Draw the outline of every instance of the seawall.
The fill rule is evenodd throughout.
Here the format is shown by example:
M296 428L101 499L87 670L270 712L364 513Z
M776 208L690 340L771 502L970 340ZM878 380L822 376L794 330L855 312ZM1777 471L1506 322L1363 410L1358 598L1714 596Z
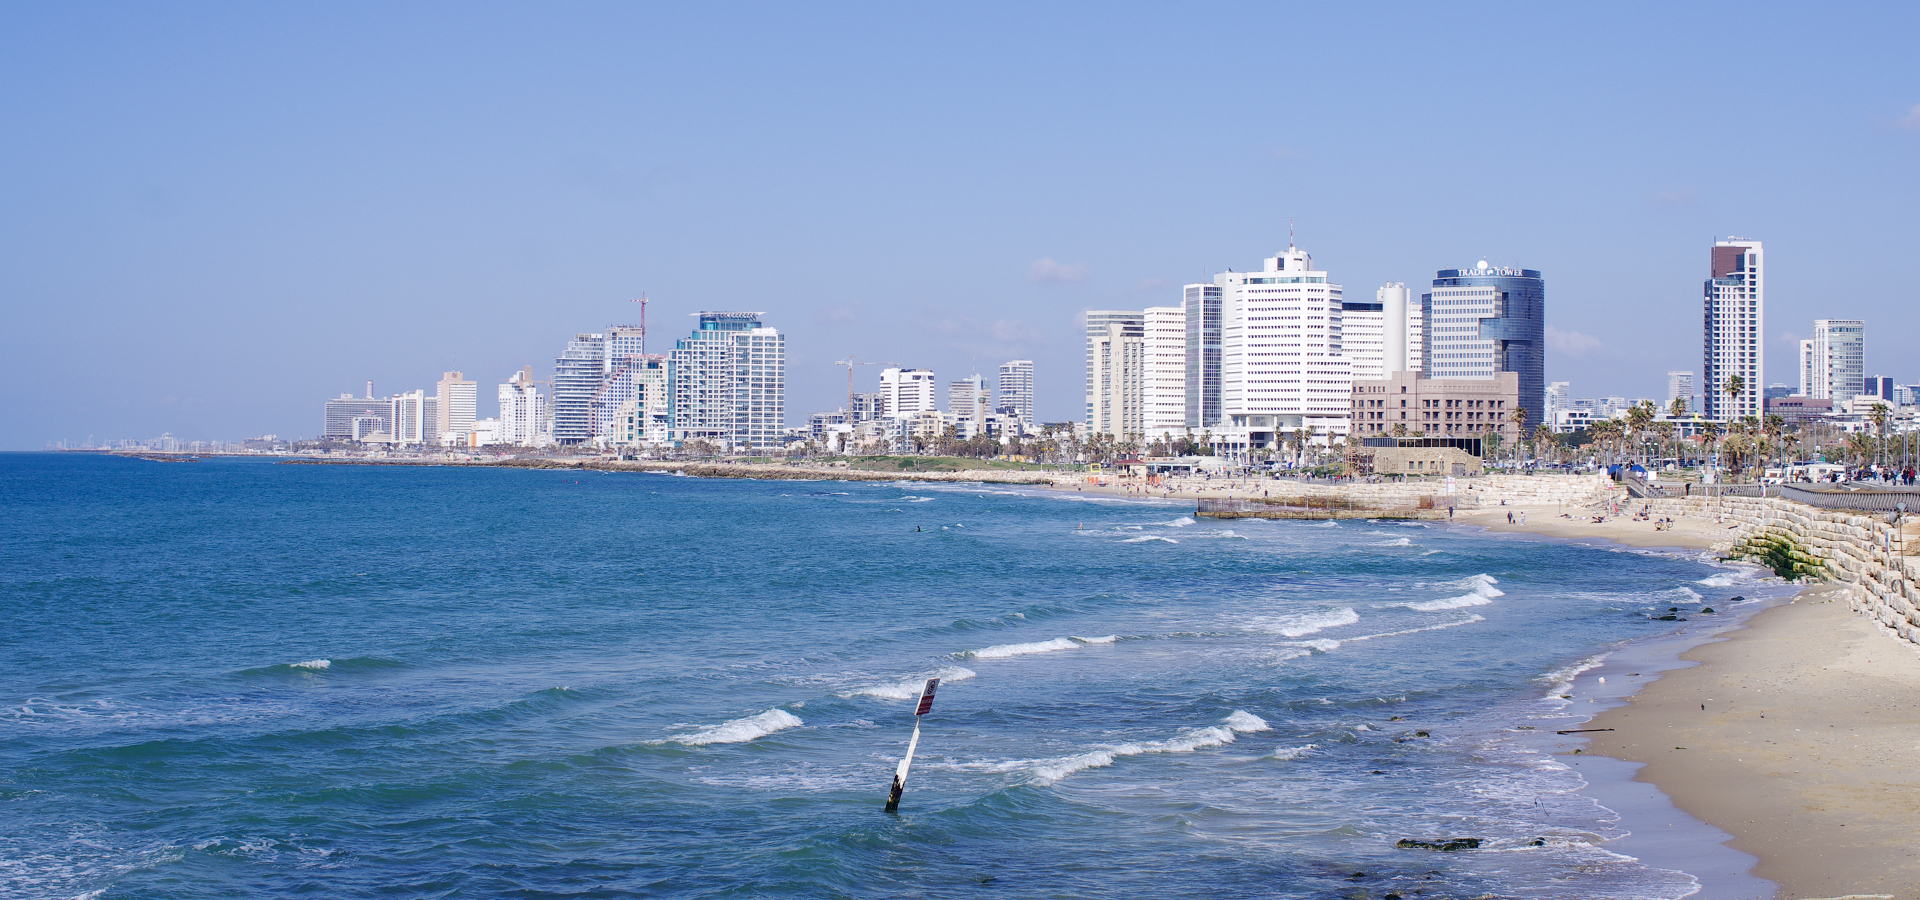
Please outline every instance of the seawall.
M1756 539L1791 542L1800 554L1802 562L1819 565L1825 578L1844 587L1850 606L1902 640L1920 645L1920 590L1916 590L1913 574L1920 559L1899 555L1901 537L1885 515L1857 511L1820 509L1782 498L1711 498L1695 496L1632 501L1650 508L1656 516L1688 516L1723 520L1737 527L1714 549L1728 554Z

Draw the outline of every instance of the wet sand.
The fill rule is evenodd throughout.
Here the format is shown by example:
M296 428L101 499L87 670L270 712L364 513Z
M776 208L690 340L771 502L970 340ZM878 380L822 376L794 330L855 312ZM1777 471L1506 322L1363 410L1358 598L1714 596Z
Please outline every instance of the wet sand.
M1780 884L1780 900L1860 896L1920 897L1920 857L1912 850L1920 813L1920 653L1850 611L1835 587L1814 587L1791 602L1756 614L1746 627L1680 655L1696 665L1669 671L1585 727L1617 729L1593 734L1587 752L1645 764L1634 778L1658 786L1682 810L1734 835L1730 845L1759 858L1753 874Z

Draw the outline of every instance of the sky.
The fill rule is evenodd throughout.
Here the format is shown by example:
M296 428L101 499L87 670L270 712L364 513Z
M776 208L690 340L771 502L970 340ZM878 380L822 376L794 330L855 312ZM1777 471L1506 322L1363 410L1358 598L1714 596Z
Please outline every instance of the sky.
M1700 369L1701 291L1712 241L1732 235L1765 241L1769 266L1766 381L1796 383L1796 346L1818 317L1866 319L1868 372L1920 383L1920 288L1911 273L1920 241L1920 4L1253 4L13 3L0 5L0 343L14 398L0 422L0 450L171 433L183 439L314 436L326 397L428 389L449 369L481 382L481 415L493 413L493 386L526 364L546 378L570 335L636 319L635 296L650 297L649 350L664 352L700 310L754 310L788 336L788 421L844 403L847 358L930 368L949 381L1018 357L1036 360L1038 418L1059 422L1083 415L1083 311L1174 304L1182 284L1253 267L1294 239L1355 298L1481 260L1542 270L1548 284L1548 379L1572 382L1574 396L1664 397L1666 371ZM860 366L855 389L873 389L879 366Z

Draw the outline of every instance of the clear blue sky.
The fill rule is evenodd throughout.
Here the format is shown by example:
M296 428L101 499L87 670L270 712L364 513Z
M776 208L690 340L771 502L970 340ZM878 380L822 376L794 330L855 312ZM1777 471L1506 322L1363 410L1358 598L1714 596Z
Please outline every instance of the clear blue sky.
M1817 316L1868 320L1868 370L1920 383L1920 292L1912 273L1920 238L1920 8L1912 4L1404 4L871 4L14 4L0 6L0 345L13 398L0 422L0 448L31 449L63 437L313 435L324 397L428 387L448 368L481 381L485 415L496 383L524 364L546 372L570 335L632 318L631 296L652 295L654 348L664 348L699 309L758 309L789 335L789 420L840 404L843 355L931 367L945 380L1025 355L1038 361L1041 418L1076 419L1082 410L1080 311L1173 302L1179 285L1271 255L1296 219L1300 244L1355 297L1482 258L1545 271L1554 339L1547 371L1582 395L1663 395L1666 370L1700 368L1700 288L1712 239L1730 234L1765 240L1770 255L1768 381L1795 381L1794 342Z

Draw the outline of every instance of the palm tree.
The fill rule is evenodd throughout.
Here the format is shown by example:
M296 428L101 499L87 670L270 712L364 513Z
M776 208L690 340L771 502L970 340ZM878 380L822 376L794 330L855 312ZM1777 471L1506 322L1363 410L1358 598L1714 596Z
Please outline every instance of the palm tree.
M1688 411L1686 401L1680 398L1674 398L1670 403L1668 412L1670 418L1680 418L1686 416Z
M1521 443L1527 436L1526 424L1528 417L1528 410L1524 407L1517 407L1511 413L1509 418L1516 426L1516 436L1515 449L1517 462Z
M1890 415L1887 405L1882 402L1875 402L1869 411L1869 422L1873 425L1878 436L1878 442L1880 449L1879 461L1884 463L1884 451Z
M1746 386L1743 378L1737 374L1729 377L1725 384L1724 391L1728 394L1730 404L1737 402L1738 397L1745 392Z

